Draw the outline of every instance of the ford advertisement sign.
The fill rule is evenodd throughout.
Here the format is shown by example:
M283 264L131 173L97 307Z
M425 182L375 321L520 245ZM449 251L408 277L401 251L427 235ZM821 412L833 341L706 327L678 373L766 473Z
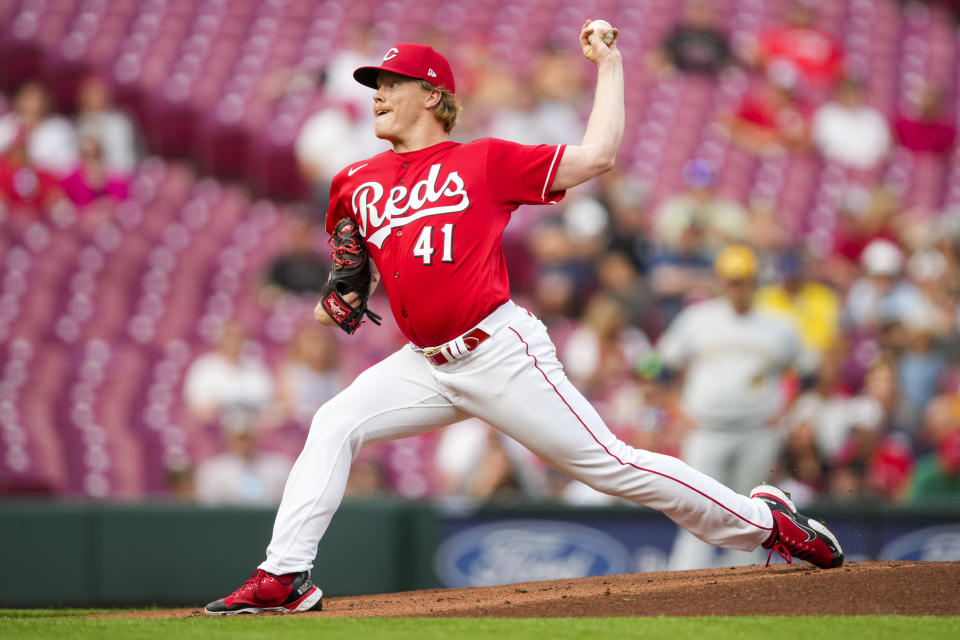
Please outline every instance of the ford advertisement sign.
M533 520L506 520L466 528L445 540L435 553L435 570L443 586L450 587L486 586L537 580L546 580L630 572L633 563L630 551L616 539L595 528L569 522Z
M664 570L678 530L672 522L661 514L643 510L555 510L547 512L538 520L519 508L494 511L445 512L440 519L440 544L434 550L434 578L437 584L448 587L484 586L520 582ZM829 513L830 526L842 543L848 560L960 560L960 520L955 513L934 514L914 513L902 516L892 512L861 511L847 514L841 505ZM715 558L716 567L727 560L721 555Z
M924 528L901 536L893 540L884 547L879 556L883 560L943 561L960 561L960 524Z

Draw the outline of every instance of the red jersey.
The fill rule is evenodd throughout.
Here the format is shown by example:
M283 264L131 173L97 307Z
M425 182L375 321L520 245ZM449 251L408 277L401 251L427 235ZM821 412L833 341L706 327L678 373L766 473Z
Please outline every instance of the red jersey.
M894 129L901 145L912 151L920 152L945 153L953 148L956 139L957 129L948 122L926 122L900 115L894 120Z
M10 162L0 157L0 202L6 201L14 204L41 207L45 205L59 193L58 182L53 175L41 169L37 169L28 165Z
M829 86L842 74L844 53L837 42L828 34L814 28L791 26L784 26L765 33L761 38L761 46L769 62L784 60L793 64L806 80L815 86Z
M350 217L356 221L380 275L399 328L410 341L421 347L438 346L468 331L509 298L509 284L502 247L502 233L513 211L521 204L548 204L560 200L566 192L549 192L566 145L528 146L497 139L487 138L464 144L446 141L415 152L399 153L391 150L347 167L333 178L326 226L330 233L341 218Z

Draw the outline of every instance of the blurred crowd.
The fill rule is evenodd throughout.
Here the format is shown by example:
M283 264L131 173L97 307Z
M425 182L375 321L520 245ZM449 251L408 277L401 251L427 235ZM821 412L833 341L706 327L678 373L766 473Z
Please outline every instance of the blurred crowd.
M800 505L815 500L943 501L960 498L960 210L941 210L937 194L908 209L901 189L884 179L892 154L906 154L918 163L945 163L956 144L957 105L948 88L925 80L915 83L896 114L877 110L837 39L818 28L815 2L792 2L784 20L752 41L730 42L710 1L687 0L682 19L640 64L658 79L690 73L708 83L734 68L750 81L741 101L711 125L760 163L786 156L826 164L842 175L835 225L796 233L781 222L775 205L763 198L737 199L719 190L721 167L693 157L683 167L681 191L664 195L623 166L569 193L558 206L518 209L503 240L515 299L546 322L571 380L584 392L619 437L637 447L681 457L743 491L763 480L779 483ZM341 363L352 342L310 325L297 332L282 363L267 364L249 326L227 325L212 350L192 363L183 382L183 397L193 419L221 439L218 455L168 469L173 494L207 502L277 502L292 458L307 435L314 410L348 384L354 371ZM29 83L19 89L0 118L0 205L40 209L65 200L82 207L101 198L123 198L139 150L131 120L112 107L107 84L93 77L82 84L74 121L52 114L43 87ZM266 308L300 299L307 309L326 278L327 256L317 247L331 179L343 166L387 148L373 136L369 91L351 81L352 69L380 58L366 32L360 30L324 68L289 69L273 78L275 93L318 92L322 107L303 122L294 150L302 176L311 184L311 213L297 220L288 245L263 275L258 298ZM611 500L550 470L519 445L475 419L421 437L367 448L355 463L346 495L484 500L492 496L563 500L572 504L600 504ZM507 68L480 42L454 66L465 112L454 139L494 136L526 143L578 142L591 100L591 76L570 47L547 48L523 70ZM421 39L445 51L442 33L427 33ZM385 344L397 336L367 325L360 332L381 332Z
M139 154L136 131L130 118L113 106L109 82L99 77L89 77L80 83L77 95L77 112L72 120L52 111L51 96L41 83L29 82L21 86L8 102L0 95L0 208L13 214L38 216L43 212L65 205L95 211L97 201L102 198L122 200L127 197L130 180Z

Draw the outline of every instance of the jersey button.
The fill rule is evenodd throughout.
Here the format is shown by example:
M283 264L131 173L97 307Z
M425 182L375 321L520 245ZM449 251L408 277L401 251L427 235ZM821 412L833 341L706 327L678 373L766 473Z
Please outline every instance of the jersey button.
M406 310L404 310L401 312L401 316L404 318L407 318L408 316L408 314Z
M402 164L402 168L407 169L409 165L409 164L405 162L403 163Z
M399 181L399 183L403 184L406 181L402 178L400 178Z
M398 230L396 235L398 236L396 237L402 237L402 231Z
M398 271L394 273L394 278L397 279L401 276L400 275Z

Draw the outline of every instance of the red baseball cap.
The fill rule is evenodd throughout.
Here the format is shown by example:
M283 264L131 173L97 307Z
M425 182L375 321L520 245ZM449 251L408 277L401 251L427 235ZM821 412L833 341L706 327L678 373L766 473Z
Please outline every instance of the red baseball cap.
M359 83L377 90L377 76L380 71L389 71L401 75L424 80L436 86L441 86L455 94L455 84L451 67L445 58L430 46L414 43L400 43L389 49L384 56L381 66L361 67L355 70L353 76Z

